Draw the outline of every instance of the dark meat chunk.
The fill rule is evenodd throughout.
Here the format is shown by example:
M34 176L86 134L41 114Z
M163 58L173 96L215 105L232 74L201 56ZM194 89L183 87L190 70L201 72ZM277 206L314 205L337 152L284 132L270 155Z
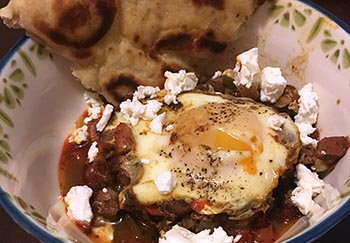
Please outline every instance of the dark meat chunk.
M130 180L131 182L128 172L123 169L119 169L117 173L117 178L118 184L119 184L124 187L130 184Z
M240 93L238 89L233 82L233 79L227 76L223 75L218 77L214 79L211 79L205 83L198 86L197 88L208 93L214 93L219 92L223 94L226 94L231 95L236 97L240 97Z
M131 152L126 155L123 155L119 157L119 171L123 171L125 172L121 172L130 179L128 183L129 184L135 184L140 179L143 174L143 167L141 163L139 158L132 152Z
M107 143L103 141L100 141L98 144L99 151L102 151L99 153L102 153L107 161L113 160L117 159L117 156L114 145L110 143Z
M98 191L94 196L92 200L92 208L94 213L98 215L111 220L115 219L116 216L119 210L119 206L118 195L120 195L111 188L105 188L103 189Z
M115 132L115 145L116 151L120 154L126 154L133 150L134 150L136 143L131 129L128 125L124 123L121 123L116 127Z
M282 112L286 112L292 119L298 112L299 107L298 104L298 100L300 96L299 97L298 91L294 86L288 85L287 85L284 90L283 94L281 96L274 105L276 107Z
M316 148L311 145L306 145L302 147L300 151L299 156L298 162L308 166L309 167L313 166L315 163L317 159L315 155L316 151Z
M163 206L164 211L180 216L181 215L188 214L191 210L190 205L186 202L182 200L172 200L167 202L163 205Z
M105 157L104 159L104 155L101 154L97 156L97 158L92 162L87 164L84 173L84 180L88 186L94 189L98 189L104 187L108 185L113 185L114 183L114 178L109 167L108 167Z
M100 141L104 143L106 143L113 144L114 142L115 129L111 129L107 130L105 129L101 134Z
M340 136L336 137L326 137L320 140L318 143L316 151L316 156L327 164L330 168L334 168L336 164L346 153L350 145L348 137Z
M98 120L96 119L91 121L90 121L87 126L88 126L88 130L89 138L91 142L94 141L98 141L99 139L99 132L97 132L96 125L98 122Z
M187 214L191 211L190 205L186 202L182 200L170 200L158 205L152 205L147 207L147 210L149 214L163 216L167 218L172 219L174 220L180 216Z

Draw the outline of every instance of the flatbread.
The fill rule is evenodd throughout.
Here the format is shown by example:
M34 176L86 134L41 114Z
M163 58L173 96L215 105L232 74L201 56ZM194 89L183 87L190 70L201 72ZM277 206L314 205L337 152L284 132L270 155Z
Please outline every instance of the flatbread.
M110 102L117 104L128 94L132 92L139 85L163 86L164 80L163 74L165 70L176 71L183 69L194 71L202 78L211 75L219 66L223 69L229 65L233 65L234 59L228 51L232 43L239 35L241 26L252 14L261 1L255 0L121 0L96 0L92 1L80 0L11 0L7 6L0 10L0 16L8 26L27 29L29 35L47 45L53 52L63 56L72 62L73 75L79 79L86 88L94 90L105 96Z

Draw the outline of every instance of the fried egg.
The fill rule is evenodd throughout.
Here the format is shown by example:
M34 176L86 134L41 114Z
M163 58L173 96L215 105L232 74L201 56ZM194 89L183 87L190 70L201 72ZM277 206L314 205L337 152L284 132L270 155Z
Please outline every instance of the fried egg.
M182 200L189 203L204 199L209 202L199 213L210 215L222 213L226 213L237 219L241 219L249 217L257 211L266 209L273 190L277 186L279 178L296 160L301 146L298 129L294 123L287 115L278 113L271 108L247 98L228 97L220 94L206 94L193 91L181 94L177 97L179 104L176 109L167 106L162 108L161 112L166 112L161 135L150 131L150 121L140 120L137 125L132 127L136 141L136 154L140 161L148 161L142 164L144 172L140 179L128 189L132 192L139 203L143 205L161 204L170 200ZM154 179L163 172L171 172L175 182L174 187L167 193L159 193ZM284 117L284 122L279 129L273 129L268 122L268 118L276 115ZM116 124L123 121L122 114L117 114Z

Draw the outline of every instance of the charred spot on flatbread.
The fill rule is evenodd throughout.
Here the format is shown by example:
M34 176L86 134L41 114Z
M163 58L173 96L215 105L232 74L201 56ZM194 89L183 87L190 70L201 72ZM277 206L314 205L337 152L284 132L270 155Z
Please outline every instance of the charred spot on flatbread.
M156 54L165 51L188 51L192 53L207 51L211 53L220 53L224 51L227 47L227 43L218 40L215 35L212 31L201 31L200 30L190 33L186 32L182 32L168 33L161 37L155 44L154 48L151 49L150 54L151 57L156 58Z
M79 49L88 48L95 44L104 37L110 28L117 12L116 2L113 0L98 0L94 1L55 1L52 7L56 22L50 23L43 19L34 20L34 26L48 37L52 41L57 44L64 45L68 47Z
M196 6L200 6L198 7L205 6L210 6L216 9L223 10L224 10L225 6L225 0L192 0L192 3Z
M140 84L142 82L138 80L133 75L129 74L119 74L119 75L111 79L107 82L105 84L102 88L108 95L108 97L113 99L114 101L118 101L120 102L124 100L125 96L132 94Z
M197 47L200 49L204 49L208 50L213 53L219 53L223 52L226 48L227 47L227 43L225 42L221 42L217 40L216 40L215 36L213 32L209 31L200 37L197 43Z
M162 51L163 50L182 50L191 49L193 45L193 36L188 33L180 32L178 33L171 33L164 36L157 41L154 48L158 52Z

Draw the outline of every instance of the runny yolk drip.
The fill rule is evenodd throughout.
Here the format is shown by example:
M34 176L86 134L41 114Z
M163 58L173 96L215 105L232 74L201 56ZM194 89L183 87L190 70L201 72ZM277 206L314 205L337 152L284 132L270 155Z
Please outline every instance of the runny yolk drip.
M253 156L250 156L240 161L240 164L243 168L248 174L255 175L257 173L257 169L256 164L253 158Z
M252 175L256 175L257 171L256 163L253 157L252 149L249 145L234 137L220 129L208 131L201 133L198 137L199 142L212 148L213 149L225 150L246 151L250 151L252 155L240 161L240 165L243 167L244 171Z
M250 146L243 142L238 139L237 139L225 132L220 129L216 129L218 130L213 130L201 133L198 137L199 142L212 148L212 149L225 150L247 151L251 150Z

